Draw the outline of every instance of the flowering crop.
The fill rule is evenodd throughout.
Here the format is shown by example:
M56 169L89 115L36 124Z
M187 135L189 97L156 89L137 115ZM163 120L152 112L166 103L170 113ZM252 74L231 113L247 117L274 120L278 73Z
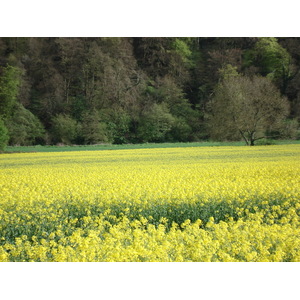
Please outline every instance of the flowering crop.
M63 152L43 153L1 154L0 159L0 261L300 261L300 229L299 225L300 203L300 145L239 147L209 147Z

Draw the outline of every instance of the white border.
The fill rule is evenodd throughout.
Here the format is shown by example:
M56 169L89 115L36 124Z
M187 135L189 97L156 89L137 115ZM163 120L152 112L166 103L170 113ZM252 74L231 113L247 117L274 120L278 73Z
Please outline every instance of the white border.
M260 0L245 1L231 0L215 0L205 1L187 0L183 1L155 0L150 1L132 0L87 0L83 1L73 0L42 0L12 0L1 3L0 36L30 36L35 37L78 36L117 36L121 37L152 36L160 36L219 37L223 36L234 37L246 37L263 36L286 37L299 36L298 12L293 1L289 0L272 2Z
M1 285L1 295L3 299L29 299L33 300L85 299L128 299L132 300L149 299L153 300L164 299L228 299L232 300L263 299L298 299L299 293L298 283L299 263L1 263L0 281Z

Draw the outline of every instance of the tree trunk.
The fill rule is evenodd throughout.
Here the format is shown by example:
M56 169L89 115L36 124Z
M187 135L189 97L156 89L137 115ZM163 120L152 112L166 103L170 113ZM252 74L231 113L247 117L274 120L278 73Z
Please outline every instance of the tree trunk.
M244 134L240 129L239 131L241 135L245 141L247 146L249 145L249 142Z

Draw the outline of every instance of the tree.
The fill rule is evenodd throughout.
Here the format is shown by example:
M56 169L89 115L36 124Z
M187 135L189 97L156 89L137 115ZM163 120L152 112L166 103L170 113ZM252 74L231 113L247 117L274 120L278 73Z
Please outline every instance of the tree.
M0 115L4 118L8 118L11 116L14 104L16 103L18 92L20 82L19 81L19 70L16 68L9 65L7 65L7 66L1 69L0 70L1 71L0 75Z
M63 114L59 114L52 119L52 123L53 123L52 127L53 141L57 142L58 143L70 144L76 139L77 131L77 122L69 116Z
M174 118L172 129L167 135L167 139L171 141L188 141L192 138L192 132L195 137L198 133L199 114L192 107L185 94L182 89L178 86L170 76L166 76L157 80L156 88L148 89L148 96L152 96L152 100L156 102L165 104L169 111L169 112Z
M101 118L106 125L107 132L107 136L109 136L109 140L110 140L115 144L121 144L128 143L131 119L129 115L126 111L121 108L115 107L117 108L104 109L99 111Z
M180 85L187 81L189 77L188 70L189 64L188 62L191 55L188 43L181 38L147 37L145 38L133 38L134 53L139 65L151 79L155 80L157 77L172 76L176 83L180 84Z
M290 55L286 49L281 46L276 38L272 37L263 37L258 39L253 49L246 51L244 61L245 67L250 65L258 67L261 75L269 77L281 90L281 92L285 92L287 85L289 79L291 75L290 68L291 59Z
M142 142L161 142L165 141L165 137L168 132L170 132L175 121L175 119L170 112L165 103L159 104L155 104L143 113L138 129L138 136Z
M84 114L82 123L81 128L81 133L85 144L92 144L105 143L110 142L108 135L108 132L106 124L101 120L101 117L99 111L95 110L90 110L92 111L89 111Z
M4 149L6 148L9 138L8 131L5 125L4 126L4 122L0 119L0 151L6 150Z
M45 133L44 128L39 119L28 110L23 107L23 105L18 103L14 107L14 112L12 118L7 122L7 126L9 133L10 138L9 143L12 145L31 145L35 144L39 142L44 142L44 135Z
M289 109L288 101L280 93L271 81L267 78L255 76L251 78L243 76L230 76L219 84L216 89L215 95L211 104L212 113L209 123L211 137L217 139L236 139L239 134L245 141L247 145L253 145L256 140L266 137L266 132L270 132L280 127L283 119L287 116Z

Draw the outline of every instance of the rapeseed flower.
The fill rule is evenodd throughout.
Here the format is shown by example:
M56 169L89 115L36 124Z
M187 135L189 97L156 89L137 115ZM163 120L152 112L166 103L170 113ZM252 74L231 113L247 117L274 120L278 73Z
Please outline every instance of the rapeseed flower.
M300 145L281 146L190 148L151 149L47 153L1 154L0 159L0 233L0 261L300 261L300 228L299 224L300 204Z

